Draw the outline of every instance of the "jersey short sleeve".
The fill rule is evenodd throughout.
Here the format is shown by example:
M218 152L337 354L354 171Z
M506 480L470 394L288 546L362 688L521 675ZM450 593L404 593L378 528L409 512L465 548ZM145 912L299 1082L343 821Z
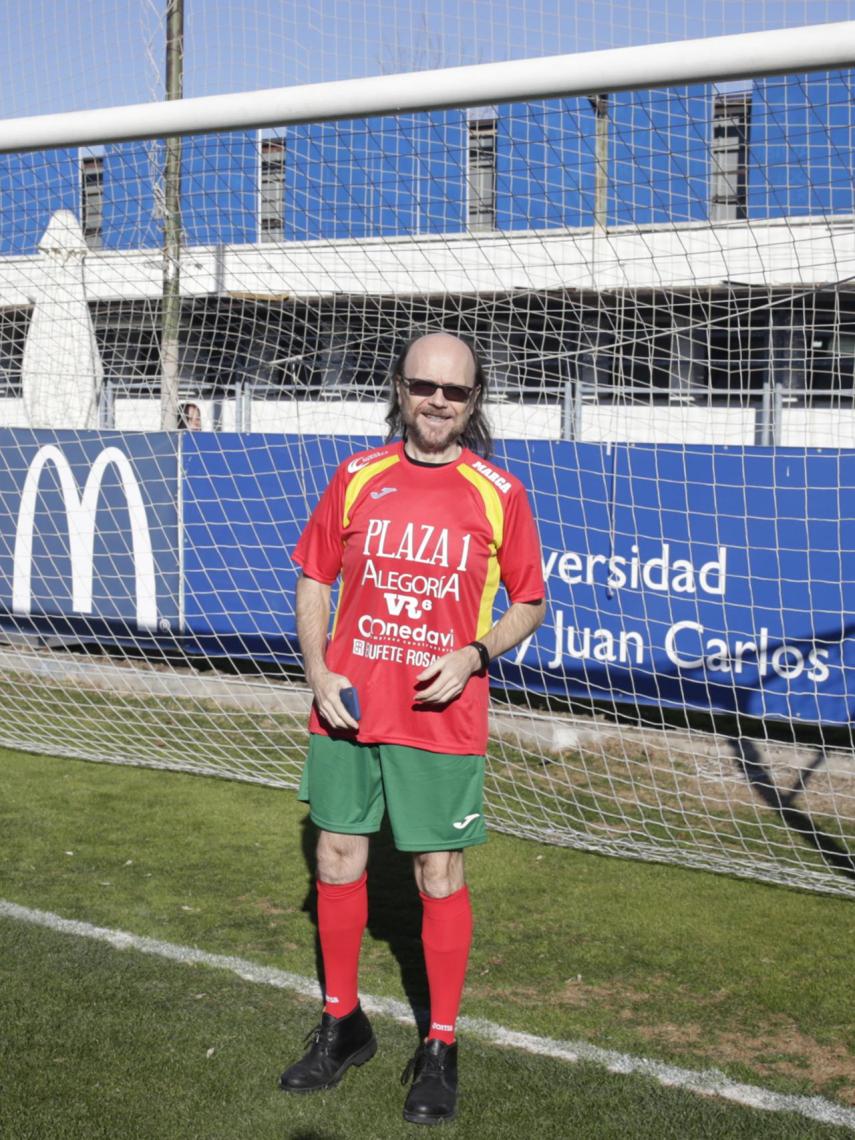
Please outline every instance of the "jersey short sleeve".
M501 579L512 603L524 603L540 601L546 594L542 568L542 560L539 538L529 500L524 487L516 482L505 511L505 524L502 544L498 552Z
M324 492L298 542L293 555L294 560L307 576L329 585L333 584L340 573L342 561L341 519L343 515L347 473L343 464L338 469Z

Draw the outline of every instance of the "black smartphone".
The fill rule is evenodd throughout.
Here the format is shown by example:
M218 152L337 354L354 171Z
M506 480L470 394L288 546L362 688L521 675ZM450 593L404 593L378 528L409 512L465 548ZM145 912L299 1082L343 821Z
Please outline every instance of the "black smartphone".
M349 714L354 720L359 721L361 717L361 713L360 708L357 691L354 687L348 687L339 691L339 696L345 708Z

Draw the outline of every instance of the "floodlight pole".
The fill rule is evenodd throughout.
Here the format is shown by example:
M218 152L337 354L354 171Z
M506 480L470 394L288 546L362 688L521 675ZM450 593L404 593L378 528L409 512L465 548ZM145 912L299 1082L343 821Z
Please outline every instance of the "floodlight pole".
M165 141L165 155L163 211L164 217L162 314L161 323L161 428L168 431L177 430L179 410L179 340L181 309L180 283L181 223L181 136L170 136ZM166 101L183 99L183 28L184 0L166 0Z

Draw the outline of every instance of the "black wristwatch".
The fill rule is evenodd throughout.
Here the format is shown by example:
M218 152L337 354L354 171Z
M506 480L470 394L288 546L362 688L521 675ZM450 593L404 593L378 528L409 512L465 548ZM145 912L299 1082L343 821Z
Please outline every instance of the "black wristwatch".
M491 659L489 652L484 644L477 640L468 643L468 647L474 647L477 651L479 655L481 665L480 672L487 671Z

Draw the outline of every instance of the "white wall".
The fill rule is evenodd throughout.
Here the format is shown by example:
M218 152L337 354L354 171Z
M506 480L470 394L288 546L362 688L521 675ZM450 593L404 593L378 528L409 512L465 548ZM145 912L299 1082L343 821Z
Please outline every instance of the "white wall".
M0 427L21 427L27 425L27 420L23 399L0 399Z
M252 401L251 408L250 430L254 432L272 432L290 434L347 434L373 436L384 435L386 430L384 419L386 404L338 400L311 401L289 400L284 401Z
M687 406L658 406L582 405L580 440L587 442L648 442L652 443L748 445L754 443L755 415L754 409Z
M756 409L695 406L659 406L582 405L580 439L584 442L640 442L682 444L752 445L755 440ZM385 404L338 400L290 401L251 401L251 432L279 434L337 434L376 436L385 435ZM855 409L783 409L779 445L791 447L855 448ZM490 405L488 410L494 438L561 439L561 406L507 404ZM160 431L160 404L158 399L119 399L115 405L116 429L128 431ZM22 399L0 399L0 427L28 427ZM219 407L221 430L235 431L236 409L234 400L224 400ZM203 430L213 430L215 410L214 402L194 398L201 410Z
M386 434L386 402L371 403L352 401L325 400L321 401L253 401L251 409L251 430L255 432L281 432L289 434L348 434L374 436ZM559 406L523 406L512 404L494 404L487 409L495 438L523 438L560 439L561 413Z
M161 410L159 400L151 399L140 399L132 400L115 400L115 427L120 430L133 431L156 431L160 429Z
M780 443L785 446L802 447L807 446L837 448L855 448L855 412L850 409L809 409L799 408L785 410L782 417Z

